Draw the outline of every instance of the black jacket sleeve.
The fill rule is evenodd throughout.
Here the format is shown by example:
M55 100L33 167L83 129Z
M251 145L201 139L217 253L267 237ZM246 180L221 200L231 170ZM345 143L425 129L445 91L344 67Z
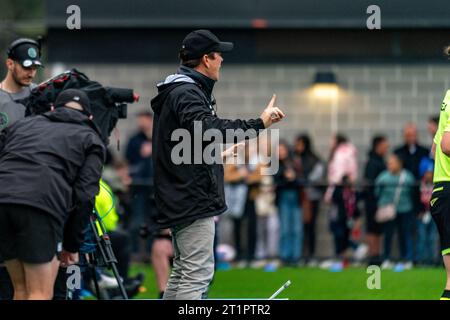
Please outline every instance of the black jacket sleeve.
M372 183L375 181L379 173L379 170L376 165L373 161L369 160L366 166L364 176L367 181L367 182Z
M230 129L234 130L241 129L245 131L250 129L254 129L256 134L255 136L250 136L250 138L256 137L260 130L264 130L265 128L262 119L238 120L221 119L213 115L203 99L195 89L188 89L183 92L183 95L180 95L176 104L176 111L178 115L181 126L186 129L192 132L194 127L194 121L202 121L202 131L210 129L216 129L220 131L225 139L226 137L226 130Z
M93 210L95 202L95 198L99 191L99 181L101 177L102 166L105 158L105 149L99 145L95 145L88 150L84 163L79 172L73 188L74 204L74 210L70 213L65 225L63 246L66 251L73 252L78 252L80 246L83 241L83 231L89 223L90 214Z

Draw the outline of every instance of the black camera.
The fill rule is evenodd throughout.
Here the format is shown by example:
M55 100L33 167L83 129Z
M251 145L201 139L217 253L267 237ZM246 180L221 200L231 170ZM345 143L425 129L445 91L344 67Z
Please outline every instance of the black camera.
M119 119L126 119L128 114L127 107L127 103L133 103L138 101L139 97L134 93L132 89L117 88L107 87L106 89L107 93L107 97L111 102L115 104L118 111L118 115Z
M76 69L72 69L48 80L40 84L32 90L30 96L17 102L25 105L26 109L25 116L29 116L43 113L50 110L60 92L70 88L82 90L86 93L90 100L94 122L98 128L104 141L107 142L112 131L115 127L119 119L123 119L127 118L127 104L137 102L139 97L132 89L108 87L104 87L100 83L90 80L87 76Z

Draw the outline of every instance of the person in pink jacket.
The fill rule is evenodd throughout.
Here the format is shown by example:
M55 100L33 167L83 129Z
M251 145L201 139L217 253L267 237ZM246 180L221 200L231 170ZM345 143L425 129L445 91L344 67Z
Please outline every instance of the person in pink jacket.
M342 192L334 192L342 189L344 181L346 185L355 185L358 177L357 151L354 145L349 142L346 137L340 134L336 134L332 140L329 160L328 164L327 177L328 186L324 198L325 202L330 205L329 218L329 224L330 230L333 234L334 242L336 250L334 259L323 263L324 266L331 261L330 270L339 271L343 269L347 254L348 244L342 246L342 239L343 235L340 231L342 228L338 230L336 226L340 220L339 207L337 203L343 202L346 203L345 199L337 199L342 196Z
M358 164L356 147L348 141L346 137L340 134L336 134L333 138L332 142L327 174L328 182L328 187L325 196L325 201L330 203L333 191L334 191L334 186L340 184L344 176L348 177L350 182L355 183L358 177Z

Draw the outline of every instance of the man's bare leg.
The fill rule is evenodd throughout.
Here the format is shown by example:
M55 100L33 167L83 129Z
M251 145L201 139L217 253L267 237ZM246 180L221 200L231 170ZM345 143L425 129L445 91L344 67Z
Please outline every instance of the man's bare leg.
M9 260L4 263L6 267L12 282L14 290L14 295L13 300L27 300L28 296L25 277L25 272L23 264L19 260L13 259L15 260Z
M59 265L60 264L58 260L55 256L51 262L42 264L24 264L26 284L28 295L28 300L51 300L53 297L54 284L57 276Z
M445 289L446 290L450 290L450 254L448 255L444 255L443 257L445 268L446 268L447 278Z

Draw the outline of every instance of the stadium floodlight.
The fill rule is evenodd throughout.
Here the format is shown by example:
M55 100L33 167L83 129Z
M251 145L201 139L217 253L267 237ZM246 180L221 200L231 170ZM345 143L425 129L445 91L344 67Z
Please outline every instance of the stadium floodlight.
M339 87L336 78L335 74L332 72L317 72L315 75L313 85L313 92L315 97L321 99L337 99L339 92Z
M334 135L338 129L338 117L337 119L338 107L339 87L337 82L336 75L332 72L317 72L315 75L313 84L312 88L312 92L314 97L319 100L323 100L329 102L331 107L331 130Z

